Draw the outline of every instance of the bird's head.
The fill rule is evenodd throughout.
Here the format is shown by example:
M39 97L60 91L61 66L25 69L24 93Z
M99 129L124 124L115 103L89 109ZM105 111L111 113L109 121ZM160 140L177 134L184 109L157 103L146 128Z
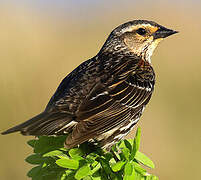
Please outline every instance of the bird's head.
M161 40L173 34L177 33L177 31L172 30L158 24L152 21L142 20L134 20L121 25L114 29L108 38L106 42L103 47L104 51L109 51L114 53L123 52L131 52L138 56L140 56L145 60L150 62L150 58L153 52Z

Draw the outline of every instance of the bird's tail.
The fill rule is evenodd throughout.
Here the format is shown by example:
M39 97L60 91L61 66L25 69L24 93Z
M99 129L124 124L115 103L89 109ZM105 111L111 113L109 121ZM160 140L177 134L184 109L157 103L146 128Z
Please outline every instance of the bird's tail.
M23 135L33 135L37 136L42 135L55 135L53 134L61 135L66 133L72 130L74 123L72 123L72 117L65 113L54 113L42 112L42 113L23 123L9 129L3 132L2 131L2 135L8 134L20 131Z

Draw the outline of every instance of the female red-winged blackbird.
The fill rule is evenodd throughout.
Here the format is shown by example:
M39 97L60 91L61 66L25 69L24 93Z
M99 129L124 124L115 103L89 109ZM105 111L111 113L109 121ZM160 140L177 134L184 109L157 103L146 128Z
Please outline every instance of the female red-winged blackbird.
M6 134L19 131L24 135L61 135L68 134L66 141L66 147L69 148L76 146L86 141L95 141L105 148L110 148L114 143L118 141L130 132L130 131L138 121L146 105L149 101L154 90L155 78L154 70L151 65L151 56L158 43L164 38L177 32L166 28L154 22L145 20L134 20L121 25L112 31L105 43L97 55L81 64L66 77L62 81L55 93L50 100L44 112L23 123L4 132L1 134Z

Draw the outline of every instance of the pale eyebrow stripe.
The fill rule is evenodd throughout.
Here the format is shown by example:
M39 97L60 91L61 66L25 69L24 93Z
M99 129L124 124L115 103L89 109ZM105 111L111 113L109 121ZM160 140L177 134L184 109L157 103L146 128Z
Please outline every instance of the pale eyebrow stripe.
M149 24L136 24L138 25L134 25L126 28L121 31L124 32L131 32L139 28L146 27L150 27L150 31L151 29L153 33L154 32L159 29L158 28L158 27L153 26Z

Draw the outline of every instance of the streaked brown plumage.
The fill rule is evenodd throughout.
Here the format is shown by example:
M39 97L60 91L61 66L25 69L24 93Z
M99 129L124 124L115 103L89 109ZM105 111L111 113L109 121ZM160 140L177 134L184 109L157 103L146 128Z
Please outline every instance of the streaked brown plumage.
M86 141L95 141L105 148L110 148L116 142L128 134L139 119L146 105L150 99L154 89L155 77L154 71L151 65L150 58L155 48L162 39L177 32L159 25L152 21L140 20L135 20L124 24L114 29L98 54L94 57L84 62L68 75L62 82L48 104L44 112L29 120L2 133L6 134L19 131L24 135L58 135L69 134L66 140L66 148L74 147Z

